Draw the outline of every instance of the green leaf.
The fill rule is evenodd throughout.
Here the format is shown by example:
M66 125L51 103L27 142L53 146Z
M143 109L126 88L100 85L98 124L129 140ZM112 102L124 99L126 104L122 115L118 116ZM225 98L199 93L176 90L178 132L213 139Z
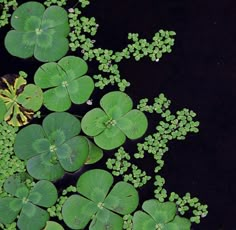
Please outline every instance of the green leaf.
M78 180L76 185L77 189L78 192L87 198L95 202L96 203L103 202L109 191L113 183L113 176L108 172L104 170L98 169L93 169L82 174Z
M36 34L33 32L24 32L12 30L8 32L5 38L4 44L7 50L11 55L21 58L28 58L32 56L34 51L34 47L36 38Z
M162 203L154 199L150 199L152 200L145 201L142 206L143 210L150 214L152 218L157 222L155 223L164 224L165 224L169 222L173 219L176 214L177 208L176 209L176 204L172 202L166 202Z
M37 156L33 157L27 161L27 165L26 165L28 173L33 177L37 179L38 180L45 180L54 181L60 178L64 175L64 171L60 164L57 160L52 159L52 155L49 153L44 153Z
M137 213L136 211L133 217L133 230L141 230L156 229L156 225L157 225L155 221L147 214L141 211L137 211Z
M58 159L61 165L66 171L73 172L81 168L85 162L87 158L88 154L88 144L85 137L79 136L77 136L69 140L57 148L56 153L58 157Z
M91 201L81 196L77 195L72 195L67 199L62 208L62 213L63 219L67 226L68 226L73 229L84 229L98 209L98 207Z
M14 146L14 149L16 156L23 160L26 160L34 156L38 155L38 152L34 148L34 144L35 140L44 138L44 132L41 126L36 124L32 124L22 129L17 133Z
M38 153L38 154L45 153L49 152L50 147L50 143L48 139L46 138L42 138L35 140L32 144L34 151Z
M89 136L95 136L99 134L106 129L105 122L106 122L110 119L109 118L102 109L98 108L95 108L85 114L86 115L82 118L81 125L82 129L85 134Z
M22 207L22 202L20 199L16 198L8 197L3 197L5 198L0 198L0 223L7 224L9 224L13 222L16 218Z
M118 182L113 188L106 198L104 202L104 206L109 209L119 214L125 215L133 212L137 207L139 202L139 198L138 193L134 187L132 185L125 182Z
M93 164L97 162L103 157L103 153L102 149L101 149L92 142L87 138L86 139L88 144L89 150L89 151L85 164Z
M50 136L51 134L57 130L59 130L63 132L65 140L67 140L79 134L81 129L80 122L77 118L70 114L65 112L57 112L49 114L43 121L43 123L42 125L46 135Z
M45 10L44 6L40 3L36 2L28 2L19 6L14 12L11 19L11 23L14 29L8 32L5 38L5 46L9 53L16 57L26 58L30 57L34 55L38 60L46 62L47 61L54 61L59 59L64 56L67 52L69 48L68 39L66 38L69 33L69 28L67 12L61 7L57 6L53 6L49 7Z
M43 94L41 88L33 84L29 84L25 86L23 91L18 97L16 101L22 105L24 107L31 110L35 111L39 110L42 105L43 101Z
M58 86L64 81L66 81L66 77L67 77L65 72L58 64L54 62L50 62L42 65L38 68L34 76L34 80L35 84L44 89L52 87Z
M42 230L64 230L64 229L61 225L56 222L52 221L47 221L45 228Z
M22 31L28 31L33 30L38 27L39 27L41 22L40 18L42 17L45 10L45 7L41 4L37 2L30 2L23 4L14 11L11 18L11 23L14 29Z
M50 182L45 180L40 180L42 181L37 182L34 186L30 192L28 199L33 203L40 206L45 207L50 207L55 204L55 203L57 199L57 190L55 186Z
M131 110L125 115L121 118L117 120L117 125L124 133L129 139L135 139L139 138L144 134L147 129L148 123L147 119L143 112L142 112L138 110Z
M133 106L133 104L131 98L126 94L122 92L118 91L113 91L103 96L100 102L101 107L102 107L108 116L114 119L117 119L121 117L131 110Z
M17 225L19 228L20 229L28 230L32 230L32 223L33 225L33 229L36 230L40 230L45 226L47 221L49 220L49 216L48 212L28 202L24 204L18 220Z
M175 216L174 220L171 222L166 224L164 228L164 230L190 230L191 226L191 222L187 219L182 217L176 216Z
M94 87L94 83L91 77L87 76L83 76L87 71L88 68L86 62L82 59L78 57L72 56L68 56L63 58L57 63L48 63L41 66L36 72L34 78L35 83L42 88L48 89L44 94L44 103L46 107L50 110L57 111L64 111L70 108L71 102L77 104L81 104L87 101L93 91Z
M4 183L4 189L5 191L13 196L15 196L21 198L28 196L28 189L25 184L25 181L31 177L26 173L17 173L7 178Z
M100 210L98 212L91 223L89 227L90 230L104 229L121 230L123 226L123 221L122 217L121 217L116 214L111 212L111 211L104 209Z
M108 128L107 128L101 133L94 137L94 140L97 145L103 149L108 150L110 150L116 148L120 146L125 142L126 138L125 134L117 127L116 126L112 126Z
M51 89L45 92L44 93L44 104L45 106L48 110L60 112L65 111L69 109L71 105L71 102L67 91L65 87L61 86L58 86L58 87Z
M58 66L62 69L63 69L66 74L67 80L67 81L71 81L79 78L85 74L87 73L88 67L86 63L82 58L74 56L67 56L63 58L58 62Z
M68 82L68 90L71 101L75 104L82 104L86 102L89 98L94 89L94 83L91 77L87 76L84 76L80 78L70 82L69 84Z
M5 114L7 111L7 109L4 102L0 99L0 121L1 123L4 119Z

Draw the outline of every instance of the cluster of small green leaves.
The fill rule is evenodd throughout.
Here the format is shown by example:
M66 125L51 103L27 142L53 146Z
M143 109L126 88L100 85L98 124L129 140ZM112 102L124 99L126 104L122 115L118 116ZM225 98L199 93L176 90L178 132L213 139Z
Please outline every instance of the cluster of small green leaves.
M3 191L3 185L5 181L7 178L15 173L19 172L23 172L26 170L24 162L19 159L19 158L15 156L13 148L14 143L16 135L16 133L18 130L18 128L7 124L6 122L2 122L1 124L0 122L0 167L1 171L0 176L0 196L4 196L5 194Z
M155 181L154 183L155 187L154 194L155 198L161 202L164 202L167 197L167 192L165 188L164 190L165 179L159 175L156 175L155 177Z
M90 4L90 1L88 0L79 0L80 4L81 2L81 7L84 8Z
M133 216L130 214L126 215L124 215L123 218L124 222L123 225L123 229L130 230L132 230L133 223L132 220Z
M68 193L72 193L76 192L76 187L75 187L71 185L72 186L70 186L63 190L61 195L58 197L57 201L54 205L47 209L48 213L49 213L50 217L56 217L60 220L62 220L63 219L62 214L62 207L65 202L66 201L68 197Z
M11 17L11 13L8 12L12 9L15 10L17 8L18 4L16 0L0 0L0 28L8 24L9 22L9 18Z
M44 3L44 5L48 7L52 5L55 5L62 6L66 5L66 0L46 0Z
M69 21L69 25L71 29L71 31L69 34L69 38L70 42L69 46L72 51L76 51L77 48L80 48L83 55L88 58L91 59L89 51L94 47L94 42L96 41L90 38L96 35L98 26L94 17L88 18L84 16L81 16L81 11L77 8L70 8L69 10L68 8L69 14L68 13Z
M134 154L135 158L143 158L145 152L153 154L155 161L156 159L157 166L155 169L155 173L158 173L164 165L164 161L162 159L164 153L168 151L168 142L171 140L183 140L186 138L187 134L192 132L197 134L198 130L199 122L192 119L197 115L192 111L185 108L179 111L177 111L175 115L170 112L169 107L171 102L161 93L156 99L155 97L153 105L147 105L148 99L142 99L137 107L141 111L149 112L151 113L155 112L161 115L164 121L160 121L156 128L157 132L151 135L148 135L143 143L138 143L137 146L138 152Z
M141 110L140 111L152 113L155 112L164 116L164 115L166 111L170 106L171 102L169 99L168 100L162 92L159 96L154 98L154 102L153 105L148 105L148 100L147 98L141 99L138 105L137 104L137 109Z
M132 57L138 61L142 58L147 56L153 61L158 61L162 57L164 53L170 53L171 49L174 44L174 40L175 32L171 31L167 31L161 30L155 34L151 42L149 42L145 39L140 39L139 34L135 33L128 33L128 40L132 41L120 52L115 52L111 50L99 48L95 48L95 40L91 38L95 36L97 32L98 26L94 17L88 18L81 15L81 11L77 8L69 8L69 23L71 30L69 37L70 42L69 46L72 51L76 51L79 47L83 56L83 59L91 61L95 59L98 63L98 70L105 74L98 74L94 75L94 79L97 81L95 86L101 89L110 84L113 85L117 84L121 91L125 91L125 88L131 84L124 79L121 79L119 67L116 63L120 62L124 59L128 59ZM82 7L88 6L89 1L85 0L81 0Z
M183 215L188 211L191 209L192 211L192 216L190 217L190 221L195 223L199 224L201 219L202 218L206 217L208 213L208 206L200 203L198 198L194 197L192 199L190 193L186 193L183 197L181 197L177 194L173 192L172 192L169 197L169 201L171 201L176 203L178 208L178 212L182 215Z
M162 57L164 53L171 53L174 42L173 36L177 34L173 31L165 31L161 29L156 33L152 39L152 42L150 43L145 39L140 39L138 33L129 33L128 35L128 39L132 41L134 43L128 45L128 50L126 50L127 54L132 54L134 58L138 61L142 58L146 56L150 56L148 57L153 61L158 61Z
M115 158L108 158L107 162L106 163L108 169L112 170L112 174L115 176L122 176L125 182L129 182L134 185L135 188L141 187L147 183L151 178L151 177L147 175L145 171L143 171L136 166L135 164L131 164L130 162L131 158L129 154L125 151L123 147L120 147L116 153L114 154Z
M99 64L98 67L99 70L109 75L104 77L102 74L95 75L94 77L97 81L96 86L102 89L109 84L114 85L116 83L121 91L125 91L125 88L131 84L124 79L121 79L118 63L125 59L129 59L132 57L137 61L144 57L148 56L153 61L158 61L162 57L164 53L168 53L171 52L171 48L174 44L174 39L172 38L176 33L172 31L167 31L161 30L155 34L151 43L144 39L140 39L137 33L133 34L129 33L127 38L133 42L129 44L121 51L114 52L113 50L103 49L99 48L91 49L86 52L84 52L84 56L85 60L92 60L94 57Z

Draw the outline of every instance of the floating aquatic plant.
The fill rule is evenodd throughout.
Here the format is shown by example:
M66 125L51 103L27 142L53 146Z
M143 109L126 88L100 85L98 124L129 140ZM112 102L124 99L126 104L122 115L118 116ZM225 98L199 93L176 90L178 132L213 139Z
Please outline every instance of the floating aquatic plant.
M99 169L95 169L83 173L78 180L76 185L79 195L76 194L69 197L64 204L62 210L63 219L68 226L73 229L84 229L89 224L89 230L102 229L107 229L122 230L123 222L123 218L119 215L125 215L133 212L137 207L139 199L137 192L133 186L125 182L119 182L115 184L113 188L111 188L113 183L113 177L109 172Z
M132 109L133 105L131 98L127 94L118 91L114 91L104 95L100 101L101 108L95 108L88 112L82 119L82 129L85 134L93 137L96 144L100 147L107 150L113 149L118 147L124 143L127 137L130 139L136 139L142 136L145 132L147 128L147 119L145 115L140 110Z
M34 78L35 84L42 88L47 90L44 93L44 104L49 110L56 111L64 111L70 108L72 102L76 104L81 104L86 102L89 98L92 93L94 88L94 84L92 78L86 75L87 70L88 68L86 62L82 59L78 57L72 56L68 56L63 58L57 63L53 62L44 64L36 71Z
M68 18L67 12L62 7L56 6L52 6L45 9L44 5L38 2L31 1L21 5L16 9L12 15L11 20L11 25L14 29L8 32L5 38L5 46L9 53L14 56L21 58L28 58L34 55L37 60L44 62L55 61L63 57L67 52L69 48L69 43L67 37L69 33L69 29Z
M27 84L26 79L20 76L13 74L8 74L0 77L0 106L1 110L0 115L0 120L5 120L9 124L15 126L21 126L26 124L33 118L34 112L39 110L42 105L43 101L43 94L41 88L33 84Z
M44 119L42 125L32 124L20 130L16 137L14 148L16 155L21 159L26 161L26 166L27 170L31 176L37 179L46 179L52 181L56 180L63 176L66 171L73 172L79 169L86 161L89 151L88 143L86 138L82 136L77 136L80 132L80 122L77 118L70 114L65 112L59 113L51 113Z

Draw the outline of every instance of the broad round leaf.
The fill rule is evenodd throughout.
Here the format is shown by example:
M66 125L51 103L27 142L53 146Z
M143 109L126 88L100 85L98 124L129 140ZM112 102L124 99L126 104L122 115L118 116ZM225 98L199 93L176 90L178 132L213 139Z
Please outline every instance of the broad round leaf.
M99 210L95 217L89 226L89 230L107 229L118 230L122 230L123 224L123 218L118 215L104 208L100 210Z
M57 63L52 62L44 64L41 66L39 68L36 72L34 76L34 80L37 85L44 89L62 85L63 81L69 83L73 80L78 78L82 76L87 72L88 68L86 62L82 59L78 57L74 56L67 56L63 58Z
M118 182L112 189L111 191L106 198L104 202L104 206L109 209L119 214L125 215L128 214L132 213L137 207L139 202L139 198L137 190L130 184L129 184L125 182Z
M111 150L116 148L120 146L125 142L126 138L125 134L117 127L116 126L112 126L108 128L107 128L101 133L98 135L94 137L94 140L97 145L103 149L107 150Z
M101 101L100 102L101 107L102 107L108 116L114 119L117 119L121 117L131 110L133 106L133 104L131 98L126 94L122 92L118 91L115 91L108 93L102 97Z
M28 31L36 29L34 28L39 28L41 22L40 18L43 16L45 9L45 7L41 4L40 3L31 1L32 2L28 2L21 5L16 9L12 15L11 19L11 23L14 29L16 29L22 31Z
M17 133L14 146L14 149L16 156L23 160L26 160L30 158L39 154L37 151L38 150L34 148L34 143L37 139L41 139L44 138L44 132L41 126L36 124L32 124L22 129Z
M57 31L57 35L61 35L65 37L67 36L70 30L68 24L68 15L65 9L61 7L57 6L51 6L46 9L43 16L41 28L43 29L41 30L50 30L50 32L53 28L56 33Z
M28 198L29 200L30 201L35 204L44 207L50 207L55 204L55 203L57 199L57 190L55 186L50 182L45 180L40 180L42 181L37 182L33 188L31 190Z
M191 222L187 219L182 217L176 216L175 216L174 220L169 223L166 224L164 230L190 230L191 228Z
M41 180L45 180L54 181L60 178L64 175L64 171L60 164L56 159L56 161L52 160L52 155L49 153L44 153L37 156L33 157L27 161L27 165L26 165L28 173L33 177L36 179Z
M52 89L47 90L43 95L44 99L44 104L45 106L48 110L60 112L65 111L69 109L71 105L71 102L66 88L62 86L59 86Z
M21 58L28 58L32 56L34 51L35 42L36 36L35 32L24 32L12 30L7 33L7 34L4 41L4 44L8 52L13 56L15 56Z
M4 189L5 191L13 196L15 196L20 198L27 197L29 192L29 191L26 185L25 186L25 181L31 177L26 173L17 173L7 178L4 183Z
M5 198L0 198L0 223L7 224L9 224L13 222L16 218L22 207L22 203L21 199L17 198L7 197L3 197Z
M173 219L176 214L177 208L176 209L176 204L172 202L166 202L162 203L154 199L152 199L144 202L142 206L143 210L147 212L158 224L165 224L173 220Z
M96 203L103 202L109 191L113 183L113 176L108 172L104 170L98 169L93 169L82 174L79 178L76 185L77 189L78 192L87 198Z
M68 18L67 12L61 7L57 6L48 7L45 11L45 7L40 3L31 1L33 2L25 3L19 6L12 15L11 22L12 25L15 30L8 32L5 38L5 45L7 50L14 56L23 58L27 58L33 55L39 60L44 62L49 61L54 61L59 59L64 56L67 52L69 48L69 43L67 38L66 38L69 33L69 29Z
M135 139L139 138L144 134L147 129L148 123L147 119L143 112L142 112L138 110L131 110L121 118L117 120L117 125L124 133L129 139Z
M20 229L28 230L32 230L32 223L33 225L33 229L36 230L40 230L45 226L47 221L49 220L49 216L48 212L28 202L29 203L24 204L18 220L17 225L19 228Z
M56 131L59 130L63 132L65 140L67 140L79 134L81 129L80 122L77 118L70 114L65 112L57 112L49 114L43 121L43 123L42 125L45 132L47 136L49 136Z
M88 144L85 137L79 136L77 136L69 140L57 148L56 153L58 157L58 159L61 165L64 169L65 170L69 172L73 172L81 168L85 162L87 158L89 150L88 148Z
M67 76L65 72L58 64L54 62L49 62L51 63L46 63L40 66L37 70L34 76L34 80L35 84L42 88L42 89L46 89L52 87L59 86L64 81L66 81Z
M133 230L141 230L156 229L156 226L157 224L153 218L152 220L152 217L145 213L141 211L137 211L137 213L136 211L133 217Z
M88 144L89 150L89 151L85 164L93 164L97 162L103 157L103 153L102 149L97 146L87 138L86 139Z
M34 53L35 58L40 61L42 62L46 62L55 61L66 55L69 45L68 39L64 37L60 37L60 33L58 34L56 30L53 34L53 31L51 35L48 30L44 32L44 33L37 36L37 42L35 46Z
M24 107L31 110L35 111L39 110L42 105L43 101L43 94L41 88L33 84L29 84L25 86L23 92L18 96L17 101L19 103Z
M82 76L87 73L88 67L86 63L82 58L74 56L67 56L63 58L58 62L58 64L65 72L67 76L67 81L71 81L78 78Z
M102 109L98 108L95 108L85 114L81 121L81 126L84 133L89 136L95 136L99 134L106 129L105 123L109 120L109 118Z
M62 213L63 219L67 226L68 226L73 229L83 229L87 226L93 215L97 212L98 208L96 204L89 200L81 196L77 195L72 195L67 199L62 208Z
M52 221L47 221L45 228L42 230L64 230L64 229L61 225L56 222Z
M68 83L68 90L71 101L75 104L80 104L84 103L88 100L92 93L94 89L94 83L91 77L87 76L84 76L77 79Z

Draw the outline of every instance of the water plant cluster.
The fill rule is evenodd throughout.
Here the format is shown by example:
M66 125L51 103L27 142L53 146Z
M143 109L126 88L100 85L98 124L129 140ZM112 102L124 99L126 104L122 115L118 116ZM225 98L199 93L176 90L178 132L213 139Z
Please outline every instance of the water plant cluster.
M132 58L137 61L148 58L158 64L163 55L171 53L174 43L175 31L161 30L155 33L150 42L136 33L129 33L127 39L128 44L120 51L97 47L95 37L99 26L94 17L83 16L83 9L91 3L87 0L72 1L60 0L46 0L43 4L36 1L29 1L20 5L15 1L0 0L0 27L8 26L9 30L5 36L4 45L9 54L20 59L35 58L40 65L32 77L24 73L24 65L18 74L4 73L0 78L0 229L9 229L31 230L33 225L35 230L89 229L94 230L106 229L121 230L149 230L174 229L189 230L193 224L199 224L201 219L208 214L207 206L188 193L183 196L165 189L165 180L161 174L161 170L164 166L164 155L169 149L170 141L182 141L191 133L198 133L200 124L192 110L185 108L174 112L170 110L171 101L162 93L155 97L152 104L144 97L136 106L132 99L124 90L131 85L127 78L121 76L119 62ZM98 106L93 106L90 99L95 90L103 89L108 85L113 85L117 90L104 93ZM155 132L150 133L148 128L150 112L155 114L157 122ZM142 199L142 189L146 186L153 187L147 200ZM65 175L73 176L75 182L62 187ZM152 170L141 163L145 159L150 159L155 165ZM126 147L129 142L136 143L136 150L132 152ZM91 65L95 66L97 73L89 77L88 71ZM91 109L85 112L79 109L90 104Z

